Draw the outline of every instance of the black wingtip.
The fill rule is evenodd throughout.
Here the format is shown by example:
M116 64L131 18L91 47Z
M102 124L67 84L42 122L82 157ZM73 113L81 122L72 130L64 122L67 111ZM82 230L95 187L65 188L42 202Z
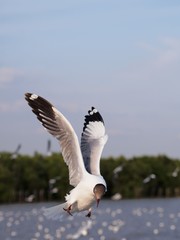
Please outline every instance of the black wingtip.
M53 109L53 105L48 101L40 96L33 93L25 93L25 99L28 103L28 104L31 108L32 112L35 114L38 119L46 129L51 130L52 130L52 121L55 121L55 117ZM46 124L44 123L44 119L48 119L49 123L46 122ZM55 129L53 125L53 130Z
M25 93L24 95L26 100L30 98L29 97L31 96L31 93Z
M25 93L25 95L24 93L25 97L28 97L33 94L31 93Z
M96 108L92 106L91 108L92 109L88 111L88 115L89 114Z
M39 97L37 94L33 93L25 93L24 96L25 94L25 98L30 98L35 99Z
M83 131L84 132L87 126L90 122L96 122L94 121L101 122L104 124L104 121L102 117L96 108L92 106L91 108L92 109L88 111L88 115L85 115L85 120L84 124Z

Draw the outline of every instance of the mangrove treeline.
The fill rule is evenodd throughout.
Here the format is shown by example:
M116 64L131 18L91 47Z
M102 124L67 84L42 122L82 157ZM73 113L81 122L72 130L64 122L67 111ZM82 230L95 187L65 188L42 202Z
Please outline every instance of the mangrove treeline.
M21 202L56 200L63 200L65 195L71 190L68 179L68 169L62 157L59 153L54 153L49 156L45 156L41 154L34 154L34 156L24 155L16 155L6 152L0 152L0 203ZM176 197L180 196L180 159L170 159L169 157L162 155L158 156L148 156L134 157L128 159L122 156L116 158L112 157L101 159L101 173L107 182L108 190L105 197L109 198L119 192L123 198L161 197Z

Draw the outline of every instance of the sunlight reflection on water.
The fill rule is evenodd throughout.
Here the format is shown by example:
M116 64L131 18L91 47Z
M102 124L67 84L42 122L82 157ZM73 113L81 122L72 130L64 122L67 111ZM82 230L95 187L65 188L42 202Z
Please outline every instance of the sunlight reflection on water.
M85 217L86 212L72 216L68 216L61 221L56 221L48 220L42 215L41 208L54 205L57 203L43 203L23 204L1 205L0 208L0 239L7 240L46 240L71 239L106 240L167 240L172 239L170 240L180 239L180 203L179 199L144 199L139 200L122 200L118 201L102 200L98 209L94 208L92 217L89 219Z

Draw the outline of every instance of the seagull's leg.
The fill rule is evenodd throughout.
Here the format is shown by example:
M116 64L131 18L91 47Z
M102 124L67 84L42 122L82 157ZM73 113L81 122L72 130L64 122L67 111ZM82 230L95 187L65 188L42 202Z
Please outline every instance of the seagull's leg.
M65 209L66 208L63 208L65 212L66 211L69 215L73 216L71 212L70 212L72 209L72 205L69 206L69 207Z
M88 211L88 215L87 213L86 217L90 218L91 216L92 211L91 213L91 207Z

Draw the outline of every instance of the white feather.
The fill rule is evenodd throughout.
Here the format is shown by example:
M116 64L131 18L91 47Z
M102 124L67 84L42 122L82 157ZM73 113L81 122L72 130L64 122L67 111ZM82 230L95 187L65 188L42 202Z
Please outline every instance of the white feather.
M64 210L63 207L64 209L66 205L64 202L63 204L61 204L48 208L44 208L43 211L44 216L48 218L48 219L57 220L62 220L64 215L68 215L67 214Z
M26 93L25 97L38 119L51 135L55 136L59 142L64 160L68 166L69 172L69 181L71 185L75 187L65 198L66 202L50 208L44 209L44 214L47 218L56 219L62 219L63 215L67 215L67 211L70 214L90 209L96 199L95 197L94 188L97 184L103 185L106 191L106 182L100 174L99 165L100 157L104 146L107 140L107 136L105 133L105 129L103 119L97 110L93 108L86 117L86 120L81 140L81 148L80 148L77 136L69 121L65 118L63 114L56 109L51 103L36 94ZM91 174L87 172L84 163L87 161L90 166Z

